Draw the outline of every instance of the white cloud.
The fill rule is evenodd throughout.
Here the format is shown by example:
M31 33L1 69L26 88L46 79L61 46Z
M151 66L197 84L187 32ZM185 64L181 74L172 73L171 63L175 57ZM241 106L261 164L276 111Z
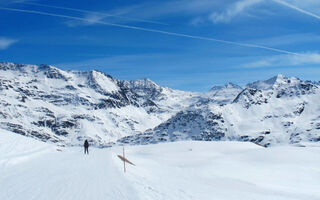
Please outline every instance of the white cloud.
M272 1L284 2L288 4L289 4L293 5L302 9L317 11L320 11L318 10L320 7L320 1L318 0L274 0Z
M127 17L133 18L148 19L156 20L169 18L173 16L203 17L208 15L208 14L226 4L225 0L165 0L161 1L148 1L141 3L133 5L129 5L128 7L124 7L118 8L114 10L109 10L109 13L119 14L124 15ZM231 1L236 1L234 0L228 0Z
M196 26L200 24L202 24L206 22L206 18L202 17L195 17L197 18L193 18L190 22L192 25Z
M31 2L24 3L24 4L44 7L61 9L69 11L75 11L83 13L88 20L92 20L91 24L87 22L83 23L74 22L67 22L68 26L86 25L90 25L97 21L102 20L107 16L109 22L120 23L133 21L167 25L166 23L156 21L162 19L169 18L173 16L185 16L192 17L191 24L196 25L210 21L216 23L227 23L240 16L255 16L266 12L272 10L271 8L275 6L280 7L286 7L297 11L301 13L315 17L319 17L314 11L320 8L320 0L227 0L229 1L221 0L165 0L163 1L147 2L130 5L126 7L122 7L106 12L98 12L87 10L49 5Z
M0 6L1 4L5 5L12 4L10 3L24 2L29 1L27 0L0 0Z
M310 6L319 6L319 0L318 3L316 3L313 1L308 0L300 1L300 3L296 2L297 1L291 1L291 4L290 1L278 0L273 0L273 1L286 7L290 8L299 12L310 16L315 18L320 19L320 15L318 15L312 12L306 10L297 6L301 6L310 8ZM301 1L302 2L304 3L301 4Z
M320 35L312 33L300 33L302 34L298 34L280 35L271 37L261 38L252 40L244 41L247 43L262 44L266 46L279 47L279 46L288 45L304 44L311 43L316 44L320 44Z
M66 24L70 27L82 26L86 26L95 25L101 23L102 21L102 20L106 17L99 14L89 14L85 16L84 16L82 21L76 20L70 20L65 22L65 24Z
M30 5L38 7L52 8L57 9L68 11L73 11L82 13L86 15L88 19L87 21L90 22L92 19L92 24L94 24L96 20L97 21L103 20L104 18L109 17L109 21L110 20L110 16L114 21L116 19L123 22L129 22L131 21L148 23L165 25L169 25L161 22L135 18L130 17L120 16L126 13L134 7L128 7L125 9L118 10L115 12L111 13L99 12L88 10L74 8L57 6L44 4L32 2L23 2L26 0L22 0L22 2L16 2L17 3L25 4L26 5ZM80 24L78 24L70 23L71 26L78 25ZM87 24L84 25L88 25L88 22Z
M288 54L284 55L280 55L269 57L253 62L241 65L240 67L243 68L253 68L274 67L279 67L284 66L286 67L304 65L309 65L320 64L320 54L318 53L302 53L304 54L290 55Z
M255 6L259 5L263 3L272 3L272 2L285 7L292 9L305 15L307 15L315 18L320 19L320 12L319 14L320 6L320 1L318 0L274 0L270 1L264 0L241 0L234 2L231 4L227 5L224 11L220 12L214 11L209 17L210 20L215 23L227 23L238 16L246 14L248 16L250 16L249 11L256 11L257 9L254 10Z
M293 54L297 54L294 52L292 52L285 50L269 47L260 45L245 43L231 41L214 38L185 34L181 33L171 32L155 29L148 28L137 26L132 26L120 24L106 22L100 21L95 21L95 23L102 25L118 27L119 28L127 29L136 30L155 33L168 35L193 39L210 41L239 46L250 48L255 48L267 50L280 53ZM6 10L10 11L26 13L42 15L56 17L60 18L76 20L84 22L87 22L87 19L85 18L78 17L66 15L57 14L53 13L43 12L35 10L17 9L14 8L0 7L1 10Z
M219 23L221 22L225 23L228 22L235 17L236 17L243 13L254 6L264 1L265 0L241 0L243 1L238 1L233 4L230 5L224 12L220 13L215 12L211 14L209 18L215 23Z
M6 49L13 44L17 42L17 40L7 38L1 37L0 38L0 50L2 50Z
M163 1L158 1L150 3L144 3L122 8L110 12L125 14L128 16L132 16L148 18L165 18L172 15L189 16L193 16L196 21L201 17L210 15L210 19L215 23L222 22L228 22L238 16L245 14L249 15L249 11L268 11L274 6L285 6L308 15L315 15L320 8L320 0L226 0L165 0ZM264 4L263 7L259 7L259 9L255 9L259 4Z

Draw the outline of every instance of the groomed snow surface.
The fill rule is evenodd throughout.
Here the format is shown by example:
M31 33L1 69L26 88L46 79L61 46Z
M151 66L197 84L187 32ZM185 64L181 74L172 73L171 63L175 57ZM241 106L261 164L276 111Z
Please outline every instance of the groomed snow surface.
M156 200L160 199L167 200L186 200L190 199L203 200L289 200L320 200L320 147L294 147L290 146L263 148L252 143L236 142L200 142L190 141L141 146L129 146L125 147L127 158L137 166L127 165L127 173L123 174L123 163L118 159L117 154L122 154L122 147L114 147L106 149L89 148L90 155L84 155L82 148L76 147L61 148L51 144L41 143L33 139L0 130L0 199L4 200L95 200L123 200L127 199ZM63 151L57 151L58 147Z

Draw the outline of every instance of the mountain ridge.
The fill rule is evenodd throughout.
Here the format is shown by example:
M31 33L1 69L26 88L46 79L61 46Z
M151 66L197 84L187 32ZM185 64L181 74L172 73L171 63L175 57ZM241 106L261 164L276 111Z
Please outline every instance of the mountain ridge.
M27 65L2 62L0 66L0 128L8 130L12 132L61 145L81 145L83 140L88 139L93 145L104 147L116 144L144 144L184 140L228 140L251 141L265 146L281 144L298 144L302 142L320 142L320 117L317 113L320 109L316 102L320 95L318 82L304 81L297 78L278 75L267 80L250 83L243 87L230 83L223 86L216 86L206 93L189 92L176 90L161 86L147 78L129 81L116 79L106 73L94 70L88 71L65 71L51 65Z

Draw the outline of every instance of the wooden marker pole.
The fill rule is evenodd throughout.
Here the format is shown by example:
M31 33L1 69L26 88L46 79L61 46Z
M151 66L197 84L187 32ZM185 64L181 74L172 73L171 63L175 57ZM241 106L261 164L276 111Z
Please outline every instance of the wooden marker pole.
M126 171L125 160L123 160L124 166L124 173L126 173ZM123 158L125 158L124 146L123 149Z
M123 160L124 173L126 173L126 162L134 166L135 166L135 164L125 158L125 154L124 147L123 148L123 155L121 156L122 155L117 155L122 162Z

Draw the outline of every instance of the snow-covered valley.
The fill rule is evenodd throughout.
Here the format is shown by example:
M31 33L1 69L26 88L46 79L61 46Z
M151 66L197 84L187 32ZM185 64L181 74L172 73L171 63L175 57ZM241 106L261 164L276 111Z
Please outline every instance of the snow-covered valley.
M313 145L304 148L300 147L287 146L264 148L249 142L222 142L190 141L125 147L127 158L137 166L127 165L127 172L123 174L123 165L116 155L122 154L122 147L113 147L104 149L94 148L89 148L90 155L84 155L81 147L59 147L6 131L0 130L0 137L0 200L28 200L33 199L60 200L111 199L115 200L136 199L168 200L185 199L209 199L242 200L254 199L267 200L320 200L320 169L320 148ZM57 147L63 151L56 151Z

